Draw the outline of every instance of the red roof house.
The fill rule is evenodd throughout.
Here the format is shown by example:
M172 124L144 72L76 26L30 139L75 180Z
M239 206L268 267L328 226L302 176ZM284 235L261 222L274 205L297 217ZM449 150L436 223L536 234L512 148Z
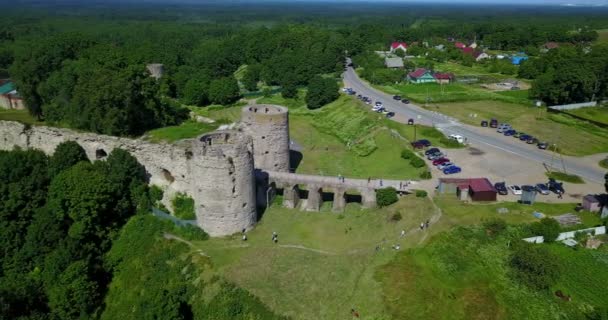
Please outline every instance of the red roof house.
M544 44L544 47L549 50L551 49L555 49L559 47L559 44L555 42L548 42Z
M452 73L435 73L434 76L438 83L448 83L452 82L455 78L455 75Z
M455 42L454 46L457 48L462 49L467 47L464 43L460 42Z
M496 201L497 196L497 192L491 183L487 178L440 178L439 181L438 191L441 193L450 192L456 192L457 194L468 189L468 194L472 201Z
M475 52L475 49L474 49L470 47L464 47L466 48L462 48L463 55L464 54L473 56Z
M391 44L390 51L393 52L398 49L400 49L404 51L407 51L407 47L408 47L407 43L403 42L394 42Z

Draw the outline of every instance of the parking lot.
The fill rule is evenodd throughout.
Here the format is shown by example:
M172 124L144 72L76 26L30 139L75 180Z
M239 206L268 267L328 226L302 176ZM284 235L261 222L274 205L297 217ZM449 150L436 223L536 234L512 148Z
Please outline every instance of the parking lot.
M507 185L534 185L538 183L547 183L548 179L542 166L535 163L522 161L521 157L507 152L486 152L474 146L461 149L441 149L447 158L463 169L460 173L445 175L432 164L432 161L425 159L433 175L433 182L436 187L439 178L444 177L465 178L486 177L493 183L505 181ZM583 184L578 184L564 183L563 185L565 192L562 199L558 199L557 195L553 193L546 195L537 194L537 201L548 202L580 202L583 196L590 193L599 193L603 191L603 185L596 183L587 183ZM498 195L499 200L515 201L519 200L520 196L513 195L509 190L509 195L504 196Z

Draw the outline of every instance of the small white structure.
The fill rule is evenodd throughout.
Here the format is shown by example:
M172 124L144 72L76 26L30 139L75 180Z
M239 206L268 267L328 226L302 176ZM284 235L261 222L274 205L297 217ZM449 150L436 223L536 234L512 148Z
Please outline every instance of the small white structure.
M557 241L564 241L569 239L573 239L577 233L586 233L592 235L599 235L606 234L606 229L605 225L600 227L590 228L571 231L560 233L556 240ZM537 236L521 239L530 243L544 243L544 236Z

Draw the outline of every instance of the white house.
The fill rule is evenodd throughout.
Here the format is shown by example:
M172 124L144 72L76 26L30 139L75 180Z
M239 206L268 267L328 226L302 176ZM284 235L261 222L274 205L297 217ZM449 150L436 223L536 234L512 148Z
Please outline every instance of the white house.
M403 42L394 42L391 44L390 51L390 52L394 52L399 49L404 50L402 51L407 52L407 47L408 47L407 43Z

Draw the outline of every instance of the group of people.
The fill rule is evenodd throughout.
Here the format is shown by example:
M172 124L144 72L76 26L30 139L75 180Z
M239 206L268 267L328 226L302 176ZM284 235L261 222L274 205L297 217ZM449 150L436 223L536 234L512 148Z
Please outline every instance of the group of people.
M426 227L428 230L430 223L430 222L427 218L426 222L421 222L420 227L421 230L424 230Z
M278 243L278 234L275 232L273 232L272 235L272 242L277 243Z

